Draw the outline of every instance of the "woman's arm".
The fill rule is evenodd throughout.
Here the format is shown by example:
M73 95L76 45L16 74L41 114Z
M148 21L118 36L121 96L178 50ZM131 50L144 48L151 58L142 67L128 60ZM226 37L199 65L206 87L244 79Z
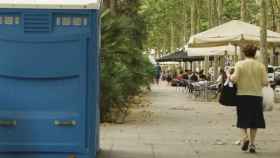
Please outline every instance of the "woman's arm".
M240 66L239 68L238 64L236 64L234 69L234 73L231 75L229 75L229 78L231 81L236 83L238 81L240 73Z

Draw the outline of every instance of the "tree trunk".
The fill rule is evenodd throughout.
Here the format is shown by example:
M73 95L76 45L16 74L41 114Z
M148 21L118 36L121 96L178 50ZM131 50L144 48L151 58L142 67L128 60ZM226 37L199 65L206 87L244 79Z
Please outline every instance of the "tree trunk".
M269 3L271 9L272 21L272 29L270 30L274 31L277 31L276 18L276 6L274 6L273 0L270 0Z
M170 49L172 53L175 52L174 39L175 38L174 33L174 25L172 21L170 21L170 31L171 35L170 38L171 36L170 41Z
M213 18L212 7L212 0L208 0L208 24L209 28L212 28L213 26L213 19L212 16Z
M106 8L110 8L110 0L103 0L103 7Z
M240 16L242 21L247 22L247 0L240 0ZM244 60L245 58L245 56L242 50L241 51L239 60Z
M217 4L217 0L208 0L208 16L209 28L211 28L218 25L218 18L217 20L218 15L217 8L216 9Z
M224 16L223 10L224 0L219 0L217 1L218 9L217 7L218 19L218 23L219 25L223 24L223 14ZM223 68L225 67L225 56L221 56L219 62L220 60L219 65L220 66Z
M187 11L186 7L186 3L185 0L181 0L183 1L183 6L184 10L183 8L184 13L182 14L184 14L183 17L183 39L186 44L187 42L187 32L186 34L187 30L186 32L187 26L187 14L186 9Z
M202 1L200 0L196 0L196 10L197 14L196 12L197 16L196 18L197 22L196 25L197 25L196 29L196 33L199 33L200 31L200 18L201 14L200 11L200 7L198 7L202 5Z
M278 16L280 13L280 1L278 0L273 0L273 6L275 7L276 13ZM279 33L280 31L280 18L278 17L277 16L276 22L276 29Z
M206 75L208 75L209 69L209 56L205 56L204 61L204 71Z
M105 8L109 8L112 15L116 15L116 1L114 0L105 0L103 1L103 5Z
M275 30L276 32L280 32L280 19L278 15L280 14L280 0L272 0L272 6L274 9L274 14L278 16L275 16L275 27L276 25ZM279 64L279 53L274 50L275 60L275 65L278 66Z
M217 8L216 9L217 5L217 0L212 0L212 6L211 11L212 9L212 16L213 26L217 26L218 24L218 17L217 19L218 15Z
M272 24L271 28L272 28L271 30L275 32L277 31L276 20L276 16L275 11L276 13L276 8L274 7L277 7L273 5L273 3L274 5L273 0L269 0L269 5L271 9L270 8L271 12L272 20ZM273 50L272 59L272 65L276 66L277 64L277 60L276 49L274 46Z
M219 25L223 24L223 14L224 16L223 9L224 1L223 0L219 0L217 1L218 5L217 11L218 13L218 21Z
M217 0L209 0L208 6L209 18L209 28L213 27L218 25L218 17L217 19L218 14L216 6L217 6ZM214 64L213 62L214 70L214 79L216 79L218 75L218 65L219 67L218 61L218 57L216 56L214 56ZM205 61L206 63L206 60Z
M247 0L240 0L240 12L241 20L245 22L247 22Z
M191 5L192 5L191 10L191 35L195 35L197 32L197 21L198 23L197 18L197 0L192 0Z
M191 15L191 35L195 35L198 31L197 28L198 30L198 19L197 21L198 17L198 0L192 0ZM196 66L197 66L196 62L193 62L193 69L195 73L196 70Z
M212 4L211 0L208 0L208 26L210 29L213 25L212 18L212 11L211 7L212 9ZM210 65L209 56L205 56L204 59L204 70L206 74L208 74Z
M261 0L260 10L261 14L261 20L260 18L261 24L261 40L260 45L262 57L263 64L266 66L268 66L268 55L267 46L268 48L267 43L267 0Z
M240 16L242 21L247 22L247 0L240 0ZM245 56L242 50L241 51L239 60L244 60L245 58Z
M116 15L116 1L114 0L110 0L110 10L112 15Z
M216 10L215 7L215 1L217 0L208 0L208 25L209 29L215 26L214 15L215 17L214 13L215 15L214 11L215 12L214 10ZM205 72L208 72L210 67L210 65L209 56L208 56L204 58L205 66ZM214 75L215 73L215 69L214 67ZM214 65L215 68L217 66ZM214 77L215 79L215 76Z

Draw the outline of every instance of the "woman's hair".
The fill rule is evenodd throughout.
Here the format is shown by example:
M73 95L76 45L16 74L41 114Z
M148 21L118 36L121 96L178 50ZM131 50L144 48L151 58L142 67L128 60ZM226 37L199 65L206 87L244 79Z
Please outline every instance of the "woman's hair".
M256 54L258 47L257 49L256 45L252 44L247 44L243 46L242 45L242 50L245 56L250 58L254 58Z

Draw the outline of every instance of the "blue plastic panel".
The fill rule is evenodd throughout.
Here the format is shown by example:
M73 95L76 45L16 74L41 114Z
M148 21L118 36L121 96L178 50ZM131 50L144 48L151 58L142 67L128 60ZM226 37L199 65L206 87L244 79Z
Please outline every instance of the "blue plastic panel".
M0 126L0 158L69 158L70 155L75 155L79 158L96 158L96 153L98 148L99 132L99 72L99 44L100 40L99 21L99 11L95 10L47 9L0 9L0 17L13 16L14 19L13 24L0 24L0 110L0 120L16 120L16 126L6 127ZM76 125L72 126L58 126L54 123L58 120L61 121L75 121ZM68 22L70 17L71 23Z
M5 152L13 151L60 152L81 152L85 151L85 119L84 117L86 101L86 71L87 67L86 60L87 53L80 53L86 51L86 39L82 39L80 35L72 39L54 41L48 40L41 41L39 37L35 42L0 39L0 47L5 49L1 51L0 64L0 103L1 105L0 120L16 120L18 124L14 127L0 127L0 151ZM70 127L61 127L54 124L55 120L66 121L76 121L77 125Z
M4 41L0 39L0 48L6 48L1 50L0 67L0 76L3 76L19 78L57 78L70 77L79 75L80 71L83 70L82 64L85 64L85 54L80 54L82 42L80 41L71 41L39 42L32 42L8 41Z

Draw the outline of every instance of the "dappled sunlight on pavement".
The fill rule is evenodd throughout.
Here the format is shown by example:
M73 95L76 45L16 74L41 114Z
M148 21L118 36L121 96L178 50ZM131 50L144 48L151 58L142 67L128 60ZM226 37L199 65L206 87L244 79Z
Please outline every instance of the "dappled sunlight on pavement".
M166 82L159 85L152 85L152 92L147 95L148 99L151 103L151 106L136 110L130 114L127 123L123 124L103 124L101 128L101 146L102 150L100 154L99 158L186 158L234 158L238 157L243 158L280 158L280 112L277 106L274 111L266 113L267 129L259 132L257 139L258 154L254 155L241 152L240 146L234 144L239 138L239 131L235 126L236 119L235 108L231 107L224 107L214 102L205 102L195 101L186 94L182 92L177 92L176 88L167 86ZM139 111L142 112L139 116Z

